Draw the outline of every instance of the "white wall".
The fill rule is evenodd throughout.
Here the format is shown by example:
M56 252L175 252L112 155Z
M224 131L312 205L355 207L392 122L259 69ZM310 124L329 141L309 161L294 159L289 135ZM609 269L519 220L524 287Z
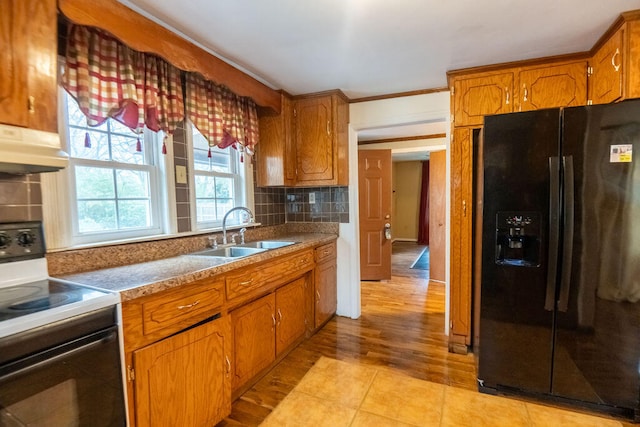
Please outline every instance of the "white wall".
M350 104L349 161L349 188L350 220L349 224L340 224L340 237L338 241L338 315L356 318L360 317L360 276L358 227L358 188L357 171L358 167L357 146L357 132L378 127L392 127L423 123L436 123L441 125L439 133L446 133L446 148L449 153L450 113L450 93L446 91L434 93L356 103ZM447 294L445 324L448 324L449 264L449 226L447 222L446 272L446 290ZM447 212L449 212L450 174L448 154L447 163Z

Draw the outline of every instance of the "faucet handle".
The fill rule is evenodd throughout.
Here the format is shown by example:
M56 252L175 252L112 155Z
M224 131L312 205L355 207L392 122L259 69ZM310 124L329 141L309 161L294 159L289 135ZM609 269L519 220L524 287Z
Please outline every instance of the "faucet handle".
M231 236L231 242L232 244L236 244L236 240L235 240L238 235L238 233L233 233Z
M208 237L210 246L214 249L217 249L218 245L217 238L217 236L210 236Z

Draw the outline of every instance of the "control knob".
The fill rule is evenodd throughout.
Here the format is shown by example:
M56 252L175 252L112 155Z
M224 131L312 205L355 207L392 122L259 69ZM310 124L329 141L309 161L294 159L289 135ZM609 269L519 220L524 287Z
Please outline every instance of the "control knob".
M30 246L34 244L36 239L35 235L29 231L23 231L18 234L17 239L19 245L25 247Z
M10 244L11 240L11 239L6 233L2 232L0 232L0 249L4 249L5 248Z

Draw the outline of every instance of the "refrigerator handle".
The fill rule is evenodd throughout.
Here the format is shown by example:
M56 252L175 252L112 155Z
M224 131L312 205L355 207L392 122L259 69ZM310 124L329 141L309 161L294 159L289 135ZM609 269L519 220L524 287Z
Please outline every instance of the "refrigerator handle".
M563 202L564 206L563 225L563 261L562 276L558 304L558 310L564 312L568 310L569 293L571 281L572 258L573 252L574 218L574 179L573 156L563 156L563 170L564 174L563 185Z
M545 305L544 310L553 311L555 304L555 287L557 276L557 270L560 221L560 168L559 157L549 157L549 164L550 181L549 186L549 235L548 250L547 279Z

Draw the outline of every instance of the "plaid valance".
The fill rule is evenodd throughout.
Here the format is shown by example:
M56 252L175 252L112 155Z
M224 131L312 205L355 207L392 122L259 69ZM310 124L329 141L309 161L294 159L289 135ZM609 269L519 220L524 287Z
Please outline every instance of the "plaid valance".
M186 92L185 97L186 115L208 141L210 146L217 146L222 149L231 146L250 155L253 155L253 148L258 141L258 118L255 104L250 98L237 96L225 87L207 80L199 74L191 72L186 74Z
M78 103L80 110L86 115L89 126L98 126L111 117L140 134L145 126L154 131L162 130L167 134L172 134L176 127L185 117L189 118L208 141L210 146L226 147L231 146L250 155L258 141L258 122L256 106L251 98L238 96L225 87L207 80L198 73L182 71L157 56L133 50L106 32L95 28L70 24L67 42L65 68L62 78L62 85ZM183 94L182 75L185 79L186 94Z

